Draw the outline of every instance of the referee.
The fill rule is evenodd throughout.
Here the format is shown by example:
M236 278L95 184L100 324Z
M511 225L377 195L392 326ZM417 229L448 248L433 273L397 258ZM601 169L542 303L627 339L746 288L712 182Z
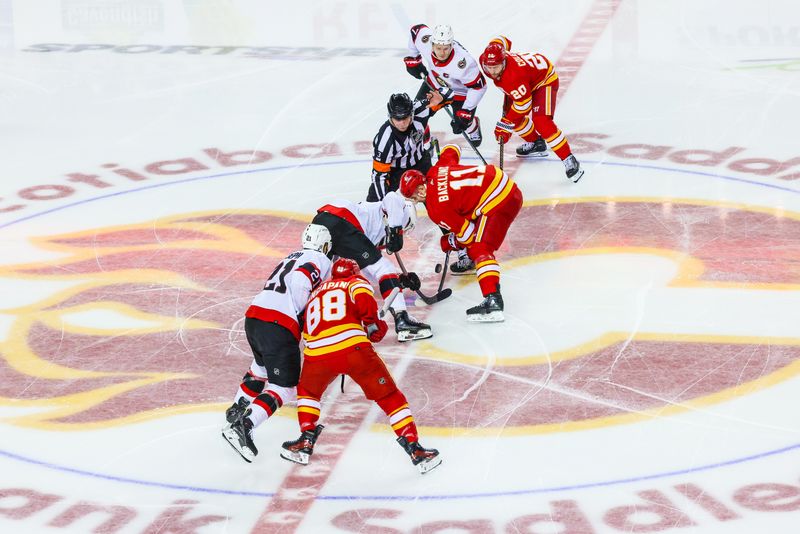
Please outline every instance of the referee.
M386 193L398 190L401 175L407 170L414 169L426 174L431 166L430 151L425 148L430 145L430 133L427 124L431 115L430 108L440 104L444 97L437 91L432 91L427 94L427 99L412 101L406 93L398 93L391 95L387 105L389 118L381 127L373 140L373 159L372 180L366 200L372 202L382 200Z

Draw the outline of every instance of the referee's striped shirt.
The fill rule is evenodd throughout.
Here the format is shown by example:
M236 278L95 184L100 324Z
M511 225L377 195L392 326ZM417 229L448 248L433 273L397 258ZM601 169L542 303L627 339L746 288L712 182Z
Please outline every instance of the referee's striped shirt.
M430 141L430 133L427 124L430 117L430 113L427 100L414 100L413 119L411 124L406 132L401 132L392 126L391 121L387 120L381 127L373 140L373 160L372 180L379 199L383 198L387 192L386 187L391 169L407 169L417 164L423 156L423 152Z

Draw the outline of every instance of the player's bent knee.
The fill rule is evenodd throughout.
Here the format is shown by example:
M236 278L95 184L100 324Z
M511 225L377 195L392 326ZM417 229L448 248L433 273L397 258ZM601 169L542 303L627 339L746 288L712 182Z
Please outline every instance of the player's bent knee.
M399 389L395 387L394 391L383 397L377 400L373 399L385 413L390 414L408 403L404 394Z

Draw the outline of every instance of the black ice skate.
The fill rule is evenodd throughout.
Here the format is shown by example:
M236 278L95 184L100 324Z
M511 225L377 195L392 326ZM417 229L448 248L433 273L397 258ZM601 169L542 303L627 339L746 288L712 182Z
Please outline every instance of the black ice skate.
M222 436L231 446L246 462L251 463L254 459L258 452L252 437L253 425L252 421L246 417L241 417L222 430Z
M241 418L249 414L249 407L250 401L245 397L241 397L237 402L232 404L226 411L226 419L229 424L232 424Z
M525 142L516 149L517 157L520 158L525 158L546 157L548 154L548 149L544 139L540 137L533 142Z
M307 465L312 454L315 443L324 427L324 425L318 425L312 430L305 430L298 439L291 441L283 442L280 454L282 458L303 465Z
M577 183L580 180L584 173L574 155L570 154L564 161L566 171L566 175L573 183Z
M467 132L467 136L474 146L477 147L482 143L482 135L480 127L480 122L478 117L474 117L473 126L474 129Z
M406 310L396 312L391 306L389 309L394 318L396 332L398 341L401 342L428 338L432 337L432 331L430 325L418 321L408 314Z
M424 474L440 465L442 460L437 449L429 449L423 448L417 441L410 442L402 436L397 438L397 442L402 446L411 459L413 465L417 467L421 474Z
M458 253L458 260L454 263L450 265L451 274L456 275L468 275L475 274L475 263L470 259L465 250L460 250Z
M471 308L466 311L468 321L477 322L500 322L504 321L504 317L503 312L504 306L502 297L499 291L488 294L480 304Z

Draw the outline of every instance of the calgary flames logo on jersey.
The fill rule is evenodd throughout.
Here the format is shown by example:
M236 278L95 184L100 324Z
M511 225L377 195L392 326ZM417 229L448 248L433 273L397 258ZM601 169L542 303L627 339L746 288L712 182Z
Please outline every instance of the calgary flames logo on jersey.
M499 253L508 289L512 277L527 277L533 286L541 274L523 270L549 261L563 261L574 285L580 283L578 260L605 255L620 262L635 254L666 258L679 266L664 290L704 320L691 326L683 316L667 317L660 330L622 322L617 330L596 329L610 314L591 291L575 293L549 286L549 298L520 305L519 300L538 297L506 290L507 326L465 325L449 330L435 315L450 301L414 311L435 324L436 337L410 346L385 341L378 348L388 358L419 352L403 375L404 389L413 406L435 407L418 411L418 421L430 432L451 433L456 426L468 433L565 430L629 421L743 394L796 374L800 365L800 341L796 333L720 330L713 316L736 304L729 297L754 292L762 301L777 293L800 290L800 270L797 266L800 217L771 210L687 202L670 204L642 199L607 201L590 199L530 202L522 209ZM35 244L60 256L56 261L3 268L0 276L17 282L28 300L4 304L3 312L8 318L5 341L0 341L0 405L19 409L9 423L55 429L78 429L132 422L198 410L219 410L228 403L251 357L241 326L242 314L278 259L298 248L305 218L257 211L233 214L211 213L177 216L148 223L41 238ZM549 323L568 332L572 345L543 352L535 341L547 333L535 332L506 353L502 342L517 333L512 310L539 309ZM716 291L726 304L702 310L693 292ZM433 258L417 257L415 244L407 247L406 261L424 273ZM478 332L482 343L463 346L470 328ZM461 277L474 297L474 278ZM636 308L636 299L618 309Z

